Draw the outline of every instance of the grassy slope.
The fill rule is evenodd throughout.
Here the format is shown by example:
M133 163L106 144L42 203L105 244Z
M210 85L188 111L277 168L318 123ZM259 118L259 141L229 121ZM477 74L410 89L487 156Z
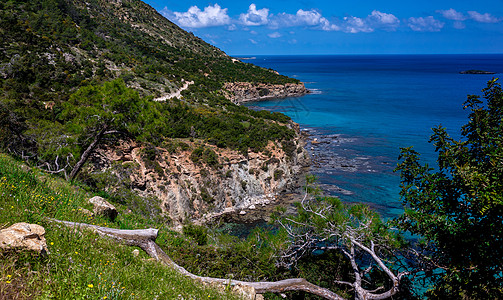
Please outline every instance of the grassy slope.
M102 218L86 216L82 211L83 208L92 209L86 200L91 196L84 187L73 186L62 180L27 167L14 160L10 156L0 153L0 196L2 203L0 210L0 228L5 228L17 222L35 223L44 226L46 230L46 237L50 254L45 257L7 251L0 252L0 298L5 299L25 298L54 299L155 299L237 299L233 295L204 287L178 274L172 270L147 259L146 255L142 253L136 258L132 254L133 247L123 246L109 241L91 232L78 232L49 223L44 218L48 217L126 229L153 227L161 228L160 239L168 232L161 224L155 224L132 213L128 213L119 207L120 214L115 222L111 223Z

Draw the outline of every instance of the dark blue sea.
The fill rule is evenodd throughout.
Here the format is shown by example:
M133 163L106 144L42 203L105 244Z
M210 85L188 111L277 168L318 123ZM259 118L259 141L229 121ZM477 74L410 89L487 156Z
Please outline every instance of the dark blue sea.
M503 55L346 55L342 56L259 56L251 58L247 61L260 66L276 70L282 74L296 78L305 83L312 93L303 97L247 103L250 107L283 112L300 125L310 135L309 140L317 139L317 143L307 145L314 162L311 172L318 176L320 185L329 193L341 197L344 201L368 203L386 218L397 216L403 210L399 194L399 174L392 172L398 162L400 148L412 146L421 153L422 161L435 165L436 157L433 145L427 143L434 126L443 125L453 137L460 138L460 127L468 121L468 112L461 107L469 94L479 94L489 80L500 75L479 75L459 74L460 71L475 69L503 73Z

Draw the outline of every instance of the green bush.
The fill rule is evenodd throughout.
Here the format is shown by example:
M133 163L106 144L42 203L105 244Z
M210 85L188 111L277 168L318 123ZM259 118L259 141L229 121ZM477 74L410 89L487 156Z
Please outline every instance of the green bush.
M274 172L274 180L277 181L281 179L284 173L284 171L280 169L276 169Z
M220 167L218 156L215 152L215 151L210 148L207 148L203 146L200 146L192 151L190 158L195 164L201 164L203 163L210 167L215 169L216 168Z
M208 240L208 236L207 229L206 227L190 224L183 226L183 231L184 235L185 235L192 238L196 241L199 246L203 246L207 244Z

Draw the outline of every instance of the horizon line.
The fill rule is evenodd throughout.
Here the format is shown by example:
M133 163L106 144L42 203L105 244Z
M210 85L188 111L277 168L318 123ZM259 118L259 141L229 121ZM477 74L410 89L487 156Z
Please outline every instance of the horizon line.
M374 53L330 53L298 54L226 54L232 57L243 57L266 56L397 56L404 55L402 56L409 55L419 56L448 55L503 55L503 52L499 53Z

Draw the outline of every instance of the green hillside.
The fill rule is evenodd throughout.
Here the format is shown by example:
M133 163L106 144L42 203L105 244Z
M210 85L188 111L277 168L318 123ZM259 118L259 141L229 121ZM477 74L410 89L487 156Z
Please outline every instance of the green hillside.
M159 95L167 88L180 85L181 78L187 81L195 80L195 84L188 98L203 100L197 93L210 94L220 89L223 82L244 81L278 83L297 81L251 65L234 61L223 52L173 24L143 2L134 0L114 1L80 1L60 0L10 1L0 3L0 75L5 97L20 98L38 101L63 101L77 87L121 77L131 86L135 86L144 95Z
M157 146L166 145L170 138L195 138L222 148L231 148L245 153L249 150L260 151L270 140L279 142L292 139L294 132L281 124L289 123L289 118L279 113L257 112L233 104L225 98L222 89L223 83L239 81L273 83L285 83L298 81L232 58L221 51L173 24L143 2L134 0L114 1L86 1L52 0L26 1L9 0L0 4L0 148L30 161L50 171L68 175L91 144L97 139L100 144L110 144L119 139L128 139ZM177 91L188 82L193 82L182 94L182 100L174 98L164 102L156 102L151 99Z

